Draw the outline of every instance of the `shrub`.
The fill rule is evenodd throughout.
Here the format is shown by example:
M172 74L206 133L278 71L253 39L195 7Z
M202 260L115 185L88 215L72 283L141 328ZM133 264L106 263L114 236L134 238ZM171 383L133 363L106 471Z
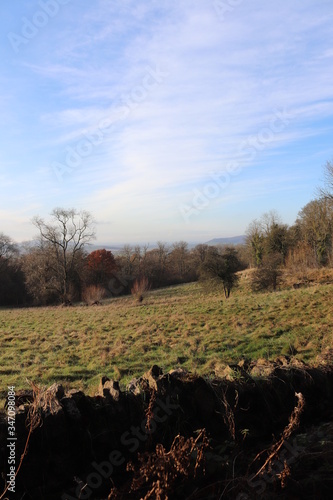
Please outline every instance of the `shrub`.
M89 305L95 304L99 304L106 294L106 290L102 287L97 285L91 285L87 287L83 291L82 295L82 299Z
M207 252L205 258L200 267L200 280L208 288L213 290L218 285L223 286L225 297L229 298L232 289L237 285L238 281L237 271L242 270L242 265L238 257L237 250L228 246L222 250L216 247L210 247Z
M251 287L252 291L257 292L265 290L271 290L275 291L280 283L281 273L280 267L282 263L282 256L279 254L273 254L265 257L261 266L256 269L253 273L251 279Z
M147 277L142 277L140 278L135 280L131 289L131 291L132 295L136 298L138 302L142 302L145 294L150 288L151 287L149 281Z

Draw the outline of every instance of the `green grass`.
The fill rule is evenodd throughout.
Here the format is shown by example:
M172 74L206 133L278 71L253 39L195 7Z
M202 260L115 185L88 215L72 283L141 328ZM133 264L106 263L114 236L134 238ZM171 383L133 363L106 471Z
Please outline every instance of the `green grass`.
M318 354L333 346L333 309L332 305L333 285L316 285L308 288L253 295L248 292L244 284L227 300L223 300L222 292L208 294L197 284L189 284L150 292L140 305L130 297L109 300L102 306L78 306L67 308L56 307L0 310L0 364L1 386L0 398L5 397L7 385L15 385L17 389L28 387L27 379L43 385L48 385L56 381L94 393L103 374L118 379L123 385L132 378L140 375L154 364L160 365L165 371L180 366L193 372L204 375L217 374L223 364L238 361L243 357L254 359L260 358L273 359L280 355L294 354L298 358L313 364Z

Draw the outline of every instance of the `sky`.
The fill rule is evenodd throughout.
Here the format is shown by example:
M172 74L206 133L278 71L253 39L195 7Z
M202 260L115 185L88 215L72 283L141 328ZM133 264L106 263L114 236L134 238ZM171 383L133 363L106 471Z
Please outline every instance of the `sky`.
M322 185L324 164L333 157L333 7L332 0L175 0L14 0L0 5L0 211L0 230L18 242L35 238L36 230L30 221L36 214L46 219L55 207L90 211L96 222L97 243L114 244L139 242L150 244L160 241L204 242L213 238L243 235L250 222L271 210L276 210L286 224L292 224L301 208L316 196L316 186Z

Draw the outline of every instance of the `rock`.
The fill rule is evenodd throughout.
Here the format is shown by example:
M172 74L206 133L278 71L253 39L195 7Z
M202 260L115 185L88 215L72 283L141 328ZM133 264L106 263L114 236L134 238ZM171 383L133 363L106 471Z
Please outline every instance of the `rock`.
M98 395L103 396L103 391L104 385L105 383L110 381L110 379L106 376L102 376L99 386L98 391Z
M81 398L85 398L86 397L83 391L75 389L71 389L65 393L65 397L70 397L74 399L75 401L79 401Z
M67 416L72 420L76 421L80 421L82 417L81 418L81 414L73 397L67 395L61 399L61 404Z
M109 393L114 400L119 401L120 396L121 394L120 390L119 383L118 381L114 381L110 380L110 381L105 383L103 392L109 391Z
M254 377L267 377L271 375L274 370L274 364L267 360L262 358L259 358L258 360L252 363L251 362L251 366L250 375Z
M247 371L250 365L250 361L246 359L243 359L238 362L238 366L246 371Z
M139 395L141 393L140 380L141 379L133 378L128 384L126 387L126 390L131 393L135 395Z
M161 368L156 365L154 365L151 369L142 376L142 381L147 383L148 387L151 389L158 390L159 386L159 379L163 374L163 372Z
M119 382L117 381L110 380L109 378L104 376L101 380L99 387L99 395L104 397L107 398L112 397L115 401L119 401L121 394L120 388L119 386Z
M233 381L235 378L235 372L233 368L231 366L227 365L224 369L219 372L219 377L224 378L229 381Z
M277 357L275 361L278 366L285 366L287 367L290 363L290 358L282 355L278 357Z
M150 372L152 376L156 378L164 374L161 368L156 365L153 365L149 372Z
M55 398L60 401L65 395L65 392L63 386L60 384L55 383L49 387L47 392Z
M156 459L155 449L158 444L168 450L176 439L198 436L199 429L205 428L212 444L211 457L216 457L216 477L200 475L198 484L193 482L194 494L200 488L208 496L203 481L207 480L207 487L214 486L209 498L220 498L223 490L216 494L215 485L220 483L222 466L224 472L241 479L240 488L246 483L249 467L259 449L267 449L273 435L273 446L288 424L296 403L295 391L302 393L306 404L300 416L302 428L308 428L312 421L328 422L329 427L320 428L310 441L303 438L295 449L306 445L324 446L320 457L317 448L312 448L309 460L302 454L304 462L295 461L296 472L301 471L304 477L304 485L308 488L309 470L319 470L318 488L325 478L320 468L323 462L332 463L332 441L329 434L332 429L332 415L333 367L326 365L320 368L294 367L291 362L286 368L281 357L280 365L264 360L251 363L252 369L273 371L269 377L248 382L243 377L239 378L244 366L222 366L229 373L234 372L237 379L231 382L217 379L208 381L180 369L162 376L162 370L156 365L141 378L130 382L131 392L121 394L118 383L105 376L101 378L100 391L106 391L107 396L86 397L81 391L71 390L62 397L62 388L56 384L41 395L41 410L51 401L62 406L63 410L53 413L41 411L41 425L34 430L29 441L29 448L16 479L16 496L54 500L61 498L78 498L76 477L82 479L82 484L101 485L101 490L91 487L93 498L106 498L110 493L110 479L111 463L117 464L112 469L112 481L121 487L122 498L142 498L150 485L134 497L126 488L132 484L133 473L126 474L126 464L134 458L134 449ZM21 457L26 445L28 432L26 419L29 408L22 402L22 410L16 414L17 457ZM7 446L8 428L6 413L0 414L0 441L3 451ZM155 418L150 429L149 440L141 437L147 421L147 408ZM176 493L171 490L169 498L190 498L178 489ZM317 498L329 498L331 479L327 474L327 490ZM152 400L152 384L157 384L158 391ZM270 497L269 483L266 483L267 498L275 498L274 492ZM4 490L4 478L0 478L0 491ZM112 394L122 396L119 402L114 401ZM186 488L193 485L186 475ZM132 392L141 390L140 396L134 397ZM290 445L283 453L284 457L291 450ZM142 391L140 384L146 384L146 392ZM301 493L297 498L308 498ZM232 460L240 454L240 460Z
M190 373L186 370L182 368L176 368L178 369L173 369L168 372L170 376L171 375L174 376L174 377L182 379L182 378L186 378L189 374Z

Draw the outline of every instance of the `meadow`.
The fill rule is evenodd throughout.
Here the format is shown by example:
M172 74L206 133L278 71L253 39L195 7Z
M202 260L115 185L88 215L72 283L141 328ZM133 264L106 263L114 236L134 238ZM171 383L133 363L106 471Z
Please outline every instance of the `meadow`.
M14 385L17 390L29 387L29 381L42 385L49 385L56 381L67 387L82 388L92 395L96 392L101 376L105 375L120 381L122 388L133 378L141 375L154 364L158 364L164 371L181 367L199 375L218 376L222 374L226 364L237 362L242 359L255 360L261 358L273 360L282 355L288 355L315 365L318 361L318 356L333 347L333 282L315 283L296 289L286 285L278 292L254 294L248 290L248 272L243 272L239 288L233 292L228 300L224 300L222 290L208 292L198 283L176 286L149 292L141 304L131 296L111 299L98 306L49 307L14 309L0 309L0 350L1 400L5 397L8 385Z

